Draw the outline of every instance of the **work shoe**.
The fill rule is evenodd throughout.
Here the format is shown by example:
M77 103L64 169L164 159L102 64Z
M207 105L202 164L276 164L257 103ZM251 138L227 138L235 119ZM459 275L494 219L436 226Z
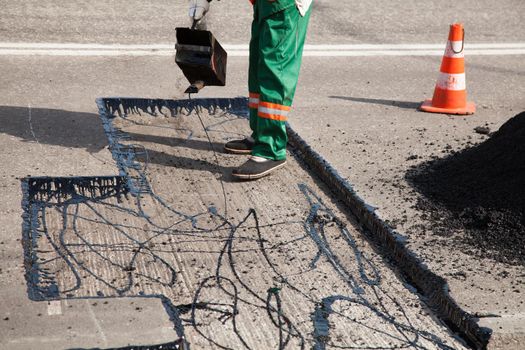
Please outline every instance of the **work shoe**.
M248 138L238 140L234 140L227 142L224 146L224 150L227 152L235 154L250 154L252 150L255 143L254 139L251 137L246 137Z
M251 156L248 161L244 163L241 167L233 170L232 176L239 179L250 180L258 179L269 174L274 171L282 167L286 164L286 160L277 160L277 161L256 156Z

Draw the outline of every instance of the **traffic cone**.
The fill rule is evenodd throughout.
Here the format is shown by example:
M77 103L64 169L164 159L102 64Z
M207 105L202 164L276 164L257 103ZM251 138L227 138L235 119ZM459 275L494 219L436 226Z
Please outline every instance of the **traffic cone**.
M426 112L450 114L473 114L476 108L474 103L467 102L466 85L464 63L464 30L462 24L457 23L451 25L448 39L440 70L440 73L437 81L432 100L428 99L423 102L419 109Z

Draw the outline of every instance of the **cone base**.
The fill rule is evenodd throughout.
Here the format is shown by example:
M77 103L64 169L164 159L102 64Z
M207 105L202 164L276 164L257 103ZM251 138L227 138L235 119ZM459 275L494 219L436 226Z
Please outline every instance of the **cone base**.
M432 99L426 99L418 109L425 112L436 113L446 114L463 115L469 115L474 114L476 109L475 104L471 102L467 102L465 107L461 108L444 108L436 107L432 106Z

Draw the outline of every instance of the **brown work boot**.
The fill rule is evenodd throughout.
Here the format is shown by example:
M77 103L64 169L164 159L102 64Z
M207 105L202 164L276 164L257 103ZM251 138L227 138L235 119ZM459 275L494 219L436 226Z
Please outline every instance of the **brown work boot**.
M238 154L250 154L252 150L255 143L255 142L252 137L248 137L244 139L234 140L227 142L224 146L224 150L229 153Z
M238 168L233 170L232 175L235 178L245 180L253 180L261 178L282 167L286 164L286 160L273 160L260 157L256 156L251 156L248 161Z

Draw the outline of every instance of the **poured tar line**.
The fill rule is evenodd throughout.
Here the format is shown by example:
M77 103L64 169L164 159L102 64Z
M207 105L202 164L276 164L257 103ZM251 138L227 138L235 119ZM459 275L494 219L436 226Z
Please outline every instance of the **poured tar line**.
M5 43L0 43L0 56L168 56L173 55L175 51L174 44L131 45L111 44L52 43ZM442 56L446 44L342 44L340 45L305 45L304 56L311 57L359 57L382 56ZM465 50L468 55L525 55L525 43L485 43L469 44L465 43ZM231 57L244 57L249 56L248 45L237 45L227 44L223 46Z

